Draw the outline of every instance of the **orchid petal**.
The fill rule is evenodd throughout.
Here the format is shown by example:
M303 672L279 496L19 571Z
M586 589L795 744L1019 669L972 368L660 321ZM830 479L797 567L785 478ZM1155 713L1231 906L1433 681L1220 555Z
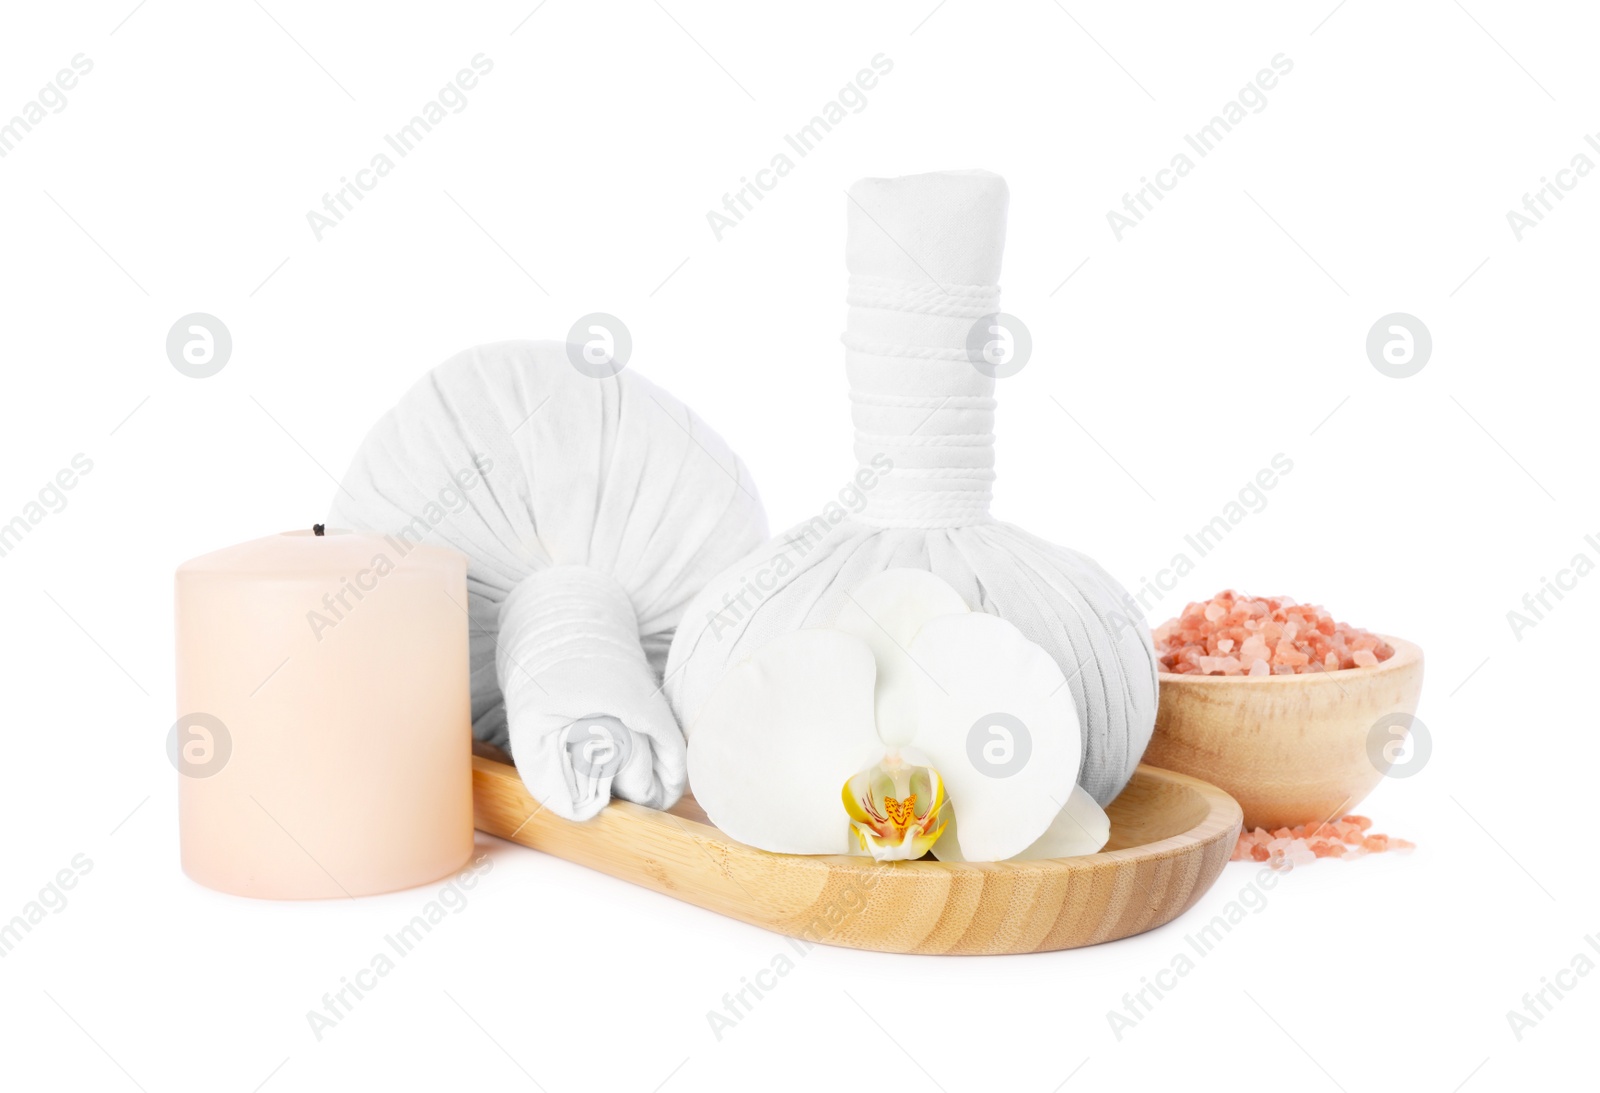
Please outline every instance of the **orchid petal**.
M1016 855L1014 860L1048 859L1073 857L1098 853L1108 842L1110 835L1110 820L1098 803L1082 788L1075 785L1065 804L1044 834L1022 852Z
M1110 838L1110 821L1106 814L1088 793L1075 785L1065 805L1038 840L1010 859L1014 861L1066 858L1098 853ZM932 847L933 856L943 862L959 862L968 860L961 854L956 816L953 807L947 805L943 811L946 815L945 834Z
M1000 617L978 612L928 619L907 650L917 667L917 745L941 774L960 826L952 822L934 852L951 843L967 861L999 861L1022 854L1047 832L1073 790L1081 764L1082 746L1075 703L1059 667L1046 651Z
M878 735L890 747L910 744L916 735L918 678L924 673L907 651L926 622L940 616L970 613L970 608L957 591L944 580L922 569L892 568L867 579L848 594L835 621L835 628L865 641L872 651L878 667L875 702Z
M802 854L844 854L854 840L849 819L840 808L840 785L853 774L884 757L873 723L874 661L865 643L834 630L801 630L775 639L726 673L689 728L688 769L693 794L714 824L732 838L767 851Z

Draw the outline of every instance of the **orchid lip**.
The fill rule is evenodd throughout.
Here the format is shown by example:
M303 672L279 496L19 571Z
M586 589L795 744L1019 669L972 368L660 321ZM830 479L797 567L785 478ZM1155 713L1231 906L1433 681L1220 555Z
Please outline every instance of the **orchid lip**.
M925 856L947 828L948 800L940 773L917 758L894 749L878 763L851 776L842 787L841 796L858 849L879 861L913 860Z

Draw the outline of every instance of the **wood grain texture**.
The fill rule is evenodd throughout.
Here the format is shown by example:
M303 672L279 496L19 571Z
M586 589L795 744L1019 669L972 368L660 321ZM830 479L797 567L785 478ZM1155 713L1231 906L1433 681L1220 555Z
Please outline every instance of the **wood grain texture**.
M1391 740L1385 731L1372 741L1373 728L1383 717L1414 714L1423 682L1424 657L1417 644L1385 635L1396 655L1376 666L1328 672L1263 677L1160 674L1157 726L1145 758L1152 763L1199 778L1224 789L1241 804L1246 825L1270 830L1326 820L1351 811L1370 793L1389 769L1378 746Z
M869 857L776 855L735 842L711 825L690 797L666 813L616 800L591 821L575 824L543 810L527 793L514 767L479 754L473 760L477 828L730 917L809 942L896 953L943 954L1008 954L1060 950L1122 938L1165 924L1189 908L1214 883L1232 852L1241 823L1240 807L1225 793L1195 778L1141 765L1126 789L1107 810L1112 822L1111 841L1102 853L1076 858L1014 863L873 862Z

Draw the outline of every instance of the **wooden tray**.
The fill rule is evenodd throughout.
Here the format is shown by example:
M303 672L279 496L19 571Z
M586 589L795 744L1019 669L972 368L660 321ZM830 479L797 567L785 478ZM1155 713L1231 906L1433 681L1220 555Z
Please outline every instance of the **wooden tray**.
M513 767L486 756L481 746L473 759L476 828L733 918L809 942L896 953L945 954L1012 954L1067 949L1127 937L1165 924L1184 912L1213 884L1232 853L1241 824L1241 809L1225 792L1197 779L1143 764L1108 810L1113 828L1107 849L1091 856L1016 863L875 862L868 858L845 856L804 857L769 853L734 841L713 827L691 797L665 812L615 800L590 822L573 823L542 809L527 792Z

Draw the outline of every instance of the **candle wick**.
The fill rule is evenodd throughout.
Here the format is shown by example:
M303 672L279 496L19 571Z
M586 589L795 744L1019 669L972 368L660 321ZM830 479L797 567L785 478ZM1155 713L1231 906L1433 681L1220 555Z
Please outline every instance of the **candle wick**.
M325 533L325 524L318 523L313 525L312 529L315 536L323 536Z

